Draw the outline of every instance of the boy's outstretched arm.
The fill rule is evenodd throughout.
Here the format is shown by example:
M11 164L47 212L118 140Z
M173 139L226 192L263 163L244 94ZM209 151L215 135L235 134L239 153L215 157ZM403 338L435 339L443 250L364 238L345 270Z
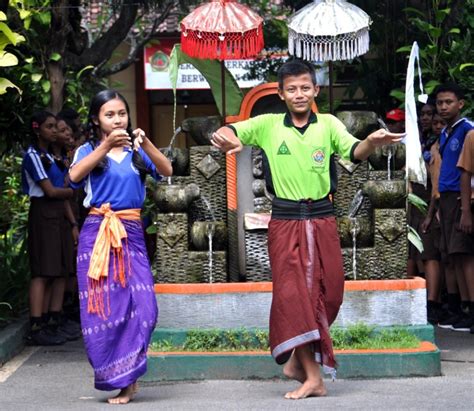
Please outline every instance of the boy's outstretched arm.
M373 151L379 146L396 143L400 142L406 134L404 133L392 133L384 129L380 129L370 134L365 140L360 142L354 151L354 157L358 160L366 160Z
M228 154L236 153L241 151L243 146L242 144L234 132L230 127L221 127L212 135L211 139L211 143L216 147Z

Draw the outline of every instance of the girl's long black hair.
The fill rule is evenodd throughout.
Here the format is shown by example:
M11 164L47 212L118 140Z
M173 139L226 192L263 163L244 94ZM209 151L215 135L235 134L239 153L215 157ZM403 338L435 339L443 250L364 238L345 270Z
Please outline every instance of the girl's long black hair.
M32 114L30 124L31 129L33 137L32 145L38 153L43 166L46 171L51 167L52 163L50 159L39 147L38 142L39 128L49 117L56 118L56 116L50 112L45 110L38 110ZM50 149L48 146L48 153L50 153Z
M124 97L115 90L107 89L96 94L91 101L90 108L87 120L87 127L88 141L94 150L100 143L101 138L100 131L100 125L95 124L93 120L98 121L98 119L101 107L110 100L117 99L121 100L125 105L128 116L128 124L126 130L132 140L132 148L135 137L131 123L130 112L128 104ZM139 172L142 179L145 179L146 174L152 173L151 172L140 153L136 150L133 150L132 159L133 165ZM102 172L108 168L108 161L107 157L104 157L94 170L94 172Z

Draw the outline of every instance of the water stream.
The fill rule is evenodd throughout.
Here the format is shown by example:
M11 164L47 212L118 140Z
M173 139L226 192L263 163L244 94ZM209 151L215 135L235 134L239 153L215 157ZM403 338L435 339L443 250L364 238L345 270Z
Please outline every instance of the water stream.
M352 268L353 280L357 280L357 240L358 222L356 217L350 217L351 224L352 244Z
M174 142L177 136L181 131L181 127L177 127L179 128L176 128L168 146L165 150L165 156L169 159L172 164L173 162L172 150ZM170 186L172 183L172 177L170 176L168 177L167 178L167 182Z
M209 201L206 197L201 194L200 198L208 210L211 218L211 221L215 222L216 220L216 218L211 206L210 202Z
M208 242L209 246L208 253L208 258L209 278L209 283L213 284L213 242L214 226L211 222L208 227Z
M391 178L391 169L392 151L392 147L390 144L387 148L388 151L387 156L387 178L390 182Z

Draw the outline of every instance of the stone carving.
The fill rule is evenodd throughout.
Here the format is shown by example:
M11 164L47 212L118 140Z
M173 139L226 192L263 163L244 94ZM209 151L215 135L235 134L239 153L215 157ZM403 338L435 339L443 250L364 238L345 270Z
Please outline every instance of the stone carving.
M191 230L191 239L192 243L196 249L201 251L209 249L209 235L212 235L212 240L213 250L224 250L227 242L227 229L225 223L221 221L217 222L199 221L193 224Z
M202 117L193 117L185 119L182 123L182 130L190 135L193 140L199 145L210 145L210 137L214 131L216 131L221 125L221 118L218 116L204 116Z
M200 189L196 184L192 183L185 186L173 184L171 185L164 184L158 185L153 196L158 207L161 211L172 212L178 212L187 210L192 201L196 200L200 195Z

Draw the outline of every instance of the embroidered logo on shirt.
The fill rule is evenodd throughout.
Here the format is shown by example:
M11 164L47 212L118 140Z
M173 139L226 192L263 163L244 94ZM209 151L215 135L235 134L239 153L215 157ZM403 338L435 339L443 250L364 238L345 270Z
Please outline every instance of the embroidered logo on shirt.
M459 140L457 138L453 138L450 143L449 146L450 146L450 150L454 152L458 151L460 144Z
M314 162L316 167L324 167L325 163L325 154L324 149L318 148L312 153L312 158Z
M277 155L291 155L291 153L288 147L285 142L286 141L283 141L280 146L278 150Z

